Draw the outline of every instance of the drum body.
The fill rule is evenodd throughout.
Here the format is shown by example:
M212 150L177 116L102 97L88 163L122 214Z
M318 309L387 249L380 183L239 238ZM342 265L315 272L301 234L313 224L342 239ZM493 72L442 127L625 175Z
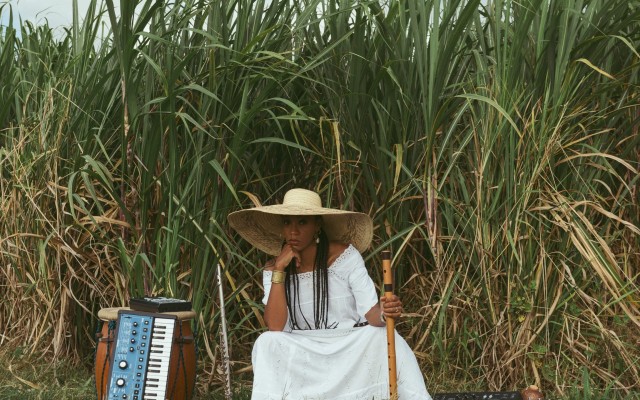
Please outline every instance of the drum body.
M195 312L191 311L167 312L161 314L175 315L178 319L178 323L174 330L171 355L169 366L167 394L166 399L171 400L190 400L194 394L196 371L196 359L194 338L191 326L190 320L195 318ZM100 332L96 334L97 344L95 358L95 381L98 400L107 400L107 388L115 344L118 310L129 310L128 306L120 308L106 308L99 311L98 316L102 322L102 327Z

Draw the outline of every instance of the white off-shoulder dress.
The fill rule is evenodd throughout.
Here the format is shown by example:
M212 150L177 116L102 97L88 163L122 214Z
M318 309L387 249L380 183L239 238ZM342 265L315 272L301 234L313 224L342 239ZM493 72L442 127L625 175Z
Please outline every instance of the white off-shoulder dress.
M328 325L336 328L313 330L313 272L298 274L299 284L300 309L296 310L296 321L309 321L309 329L292 329L289 321L284 332L266 332L260 335L254 345L252 355L254 378L252 394L252 400L380 400L389 398L389 385L386 328L369 326L353 327L358 323L366 321L364 316L378 301L376 288L367 271L362 256L353 246L349 246L333 263L328 269L329 289ZM399 400L431 400L414 354L404 339L396 333L395 337L398 392ZM271 287L271 271L265 271L263 276L265 293L263 301L266 305Z

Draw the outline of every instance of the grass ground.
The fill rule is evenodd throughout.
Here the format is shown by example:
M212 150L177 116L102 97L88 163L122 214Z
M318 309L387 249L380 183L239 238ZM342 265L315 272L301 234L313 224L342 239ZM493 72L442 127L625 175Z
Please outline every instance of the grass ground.
M96 399L95 381L91 365L76 366L65 362L49 363L37 358L21 355L19 350L15 350L10 354L6 352L0 354L0 400L85 400ZM201 389L192 400L224 400L222 389L205 391ZM241 383L238 383L233 398L237 400L249 399L250 395Z
M44 362L35 358L19 354L15 349L10 355L6 352L0 354L0 400L85 400L96 399L95 382L90 366L75 366L64 362L50 363ZM556 396L546 393L546 400L640 400L640 393L621 394L610 391L582 390L576 390L563 396ZM192 400L225 400L224 393L219 389L205 392L202 388ZM245 400L251 398L246 384L238 383L234 389L233 400Z

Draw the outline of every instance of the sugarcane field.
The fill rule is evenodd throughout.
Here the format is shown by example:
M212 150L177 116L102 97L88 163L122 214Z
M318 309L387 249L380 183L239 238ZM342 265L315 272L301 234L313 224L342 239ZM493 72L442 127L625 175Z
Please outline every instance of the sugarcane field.
M0 0L0 399L337 400L640 400L640 0L128 0Z

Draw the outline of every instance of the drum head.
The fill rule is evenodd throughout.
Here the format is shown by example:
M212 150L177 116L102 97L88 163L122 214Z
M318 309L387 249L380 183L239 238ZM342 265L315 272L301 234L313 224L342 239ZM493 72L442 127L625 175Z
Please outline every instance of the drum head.
M100 320L107 321L117 320L118 316L118 311L123 310L130 310L130 307L114 307L110 308L104 308L98 311L98 317ZM175 315L179 320L183 320L194 319L196 315L195 311L191 310L190 311L186 311L166 312L161 314Z

